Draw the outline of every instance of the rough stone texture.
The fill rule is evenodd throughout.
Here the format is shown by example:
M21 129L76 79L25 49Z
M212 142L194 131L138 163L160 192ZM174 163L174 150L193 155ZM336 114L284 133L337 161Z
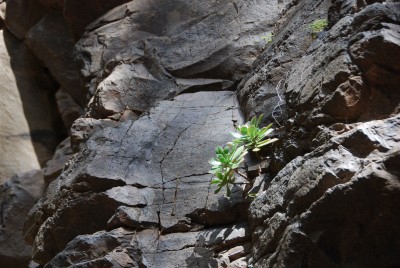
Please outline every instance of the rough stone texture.
M82 83L73 60L72 53L73 47L75 43L66 23L61 15L57 13L47 13L43 18L30 29L26 36L25 43L42 63L43 65L47 67L56 80L60 83L63 90L69 93L78 104L82 105L86 103L85 94Z
M83 115L72 123L78 114L68 109L73 92L66 88L57 93L59 108L68 127L71 123L71 145L74 155L65 140L45 169L48 186L46 194L31 211L24 227L25 237L33 246L33 259L47 267L393 267L399 266L399 203L400 123L399 110L400 4L395 1L321 0L175 1L75 1L41 0L47 8L63 12L76 37L81 35L85 26L93 20L75 46L74 56L90 99ZM261 156L271 156L261 161L246 157L246 173L255 180L250 191L257 195L248 212L242 188L236 185L231 198L213 194L207 162L212 155L214 147L230 140L228 132L241 121L234 93L235 88L245 118L264 113L266 122L275 122L277 142L260 152ZM46 66L52 52L63 48L71 63L70 49L65 46L53 47L69 29L64 23L58 38L52 43L48 35L52 30L40 30L62 18L47 15L29 31L27 45L36 40L46 40L32 48ZM312 35L309 26L314 20L328 18L329 24L325 31ZM268 43L262 38L274 33L272 42ZM39 53L49 47L51 53Z
M233 130L233 121L240 123L234 93L223 91L221 92L203 92L181 95L170 101L164 101L135 121L128 120L115 127L110 127L99 130L88 140L60 177L49 185L45 198L41 200L31 212L25 227L27 240L34 241L34 260L43 264L47 262L71 240L77 235L89 233L107 228L127 227L135 230L150 229L160 235L201 229L224 224L232 224L245 219L245 205L241 199L241 189L236 187L232 199L211 193L210 182L211 177L207 172L209 168L208 160L212 155L214 146L228 142L229 130ZM175 262L185 268L184 258L180 257ZM193 252L186 248L185 254L189 256ZM181 235L177 233L175 238L179 241ZM138 225L137 214L141 217Z
M235 247L233 246L249 240L249 231L247 227L242 225L235 225L229 228L217 228L185 233L175 233L160 236L158 229L151 229L138 232L120 228L107 232L102 231L91 235L83 235L79 236L69 243L64 251L57 255L46 267L69 267L72 265L80 266L86 264L88 259L90 266L100 265L109 267L215 267L218 265L224 267L236 267L229 264L237 260L244 254L246 254L246 248L239 246ZM220 258L215 252L225 252L226 258ZM225 248L231 248L230 252L226 252Z
M36 0L6 0L5 17L5 23L7 27L12 33L16 37L19 39L23 39L31 27L37 23L42 17L46 11L44 7Z
M43 172L44 180L47 186L51 181L52 181L58 177L60 175L66 164L71 158L73 156L73 152L71 148L71 144L69 136L67 139L66 139L58 145L56 149L52 159L48 161L43 169Z
M40 169L40 165L44 165L47 160L50 159L59 139L55 124L59 119L55 112L56 108L54 102L51 98L51 91L54 86L44 70L40 68L38 63L35 59L22 43L5 30L0 31L0 106L2 110L0 114L0 181L1 183L15 174L34 169Z
M118 125L116 121L109 119L102 119L84 118L78 118L73 124L71 128L71 146L74 152L78 152L84 146L84 142L88 140L91 136L100 130L109 127Z
M211 91L230 89L249 69L252 62L263 47L262 38L272 27L274 23L289 7L292 1L279 1L273 4L268 1L194 1L189 3L185 1L167 1L161 2L142 0L127 3L112 10L87 27L87 31L77 44L75 54L88 89L93 96L88 115L95 118L104 118L127 108L141 113L162 99L170 98L182 92Z
M400 218L395 212L399 210L399 186L400 122L399 111L400 95L398 91L400 69L398 61L394 60L394 55L400 55L399 3L363 3L352 9L341 1L335 1L329 10L330 28L314 40L297 59L286 74L284 90L289 118L282 129L283 134L271 160L271 174L266 176L267 184L263 187L263 191L250 207L250 220L252 228L252 256L248 262L255 267L400 267L400 259L397 253L400 246L398 239ZM281 36L269 49L275 50L280 42L285 42L286 36ZM259 70L269 65L268 61L259 61L255 69ZM239 96L244 92L245 86L239 89ZM241 99L241 103L246 103L246 99ZM291 28L291 23L284 27ZM345 1L350 4L356 1Z
M8 268L26 268L31 258L31 253L32 247L24 241L22 230L25 219L31 207L42 197L44 190L44 185L43 176L40 170L35 170L17 175L16 175L0 186L0 259L1 267Z
M67 129L70 129L74 121L80 117L83 113L83 110L81 106L75 102L75 101L69 93L62 88L60 88L55 95L56 100L59 113L60 113L62 120L64 124Z
M115 7L124 3L129 2L129 0L88 0L84 1L74 0L65 0L64 3L64 16L72 31L75 37L75 38L79 38L84 32L86 26L105 13ZM51 0L51 2L59 2L59 0Z

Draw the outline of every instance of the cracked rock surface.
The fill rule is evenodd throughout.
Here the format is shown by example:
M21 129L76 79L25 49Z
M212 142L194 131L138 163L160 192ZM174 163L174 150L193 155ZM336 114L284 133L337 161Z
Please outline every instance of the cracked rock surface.
M139 245L131 245L137 252L141 252L135 261L151 267L157 267L169 249L158 248L155 246L162 243L163 239L182 242L189 235L194 242L186 248L184 242L180 247L175 242L171 242L177 249L175 263L171 263L170 268L185 265L186 256L195 255L198 249L203 262L211 262L215 253L248 240L248 230L243 237L240 230L229 226L245 220L246 205L242 199L241 189L237 188L230 199L213 193L210 184L211 177L207 172L209 168L208 160L212 157L214 147L218 144L225 144L229 139L229 131L233 129L233 121L242 122L238 112L235 93L226 91L219 92L202 92L180 95L172 100L162 101L145 115L134 121L128 120L115 127L105 128L95 133L85 144L82 150L74 156L70 165L55 181L51 182L44 197L31 212L25 226L26 236L34 242L34 260L40 263L45 263L51 260L55 252L61 251L75 236L105 229L127 228L138 231L138 237L152 241L153 246L147 245L145 250ZM208 233L217 232L214 226L226 225L228 227L218 229L224 242L218 244L221 249L209 249L192 239L198 234L191 231L203 230ZM64 267L70 264L70 257L66 251L56 257L58 265ZM205 236L202 243L217 243L208 240L215 238ZM91 236L81 236L79 239L90 240ZM141 243L133 239L133 243Z
M0 1L0 30L3 34L5 47L0 54L4 71L0 78L1 88L30 92L20 106L45 108L40 115L24 110L24 116L45 119L38 125L38 138L52 131L55 124L65 124L69 136L59 146L42 171L16 176L0 187L0 259L0 267L25 267L32 251L31 267L146 267L150 268L213 267L235 268L282 267L326 268L353 267L399 267L400 207L400 92L400 2L395 0L162 0L76 0ZM247 154L242 171L253 181L252 187L236 184L229 199L223 193L214 194L215 185L210 185L209 160L213 156L215 147L232 140L229 132L255 115L265 114L263 125L273 122L278 141L260 151L258 156ZM35 153L23 142L14 142L14 151L6 150L0 157L5 164L17 158L20 151ZM6 108L1 123L4 131L22 118L22 111ZM36 96L41 85L51 99L52 112L56 103L61 116L53 116L44 100ZM328 26L313 34L309 26L319 19L327 19ZM20 159L27 169L38 169L37 164L31 168L22 153ZM244 199L243 188L249 188L254 197ZM22 69L24 55L31 59L25 62L32 70ZM1 106L8 107L17 102L0 100ZM43 185L47 187L44 196L36 203ZM2 139L0 148L7 148L9 139ZM22 242L22 230L31 247Z

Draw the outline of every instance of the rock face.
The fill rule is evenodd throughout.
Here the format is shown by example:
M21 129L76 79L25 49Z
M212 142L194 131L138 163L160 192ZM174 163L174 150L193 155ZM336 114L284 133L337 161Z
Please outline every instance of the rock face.
M233 224L245 219L245 208L239 187L231 200L214 194L210 188L210 180L208 159L212 157L213 149L216 144L223 144L228 140L229 130L233 130L233 121L240 122L234 92L203 92L181 95L172 100L162 102L136 121L128 120L115 127L109 127L98 131L86 142L84 146L61 176L49 185L45 198L32 210L26 225L26 232L28 239L34 240L34 260L42 264L50 261L54 253L62 250L75 236L99 230L123 227L137 230L137 235L145 240L143 245L132 245L133 249L142 254L135 259L137 263L153 267L162 262L163 254L170 254L168 248L146 252L152 248L146 242L165 234L173 233L165 239L175 239L171 242L177 249L175 263L169 267L177 267L185 264L186 257L192 254L197 256L195 250L199 249L204 262L212 261L213 251L208 250L201 244L195 244L196 238L202 234L191 233L190 237L179 232L186 232L204 229L208 232L216 232L213 226ZM73 261L77 264L87 259L78 261L71 256L72 252L56 256L54 267L67 267ZM219 246L225 249L245 240L240 232L241 239L235 235L231 238L238 241ZM189 237L193 248L187 248L184 244L176 245ZM80 244L93 238L87 235L80 241L70 242ZM217 231L228 234L232 231L224 229ZM146 251L142 246L150 247Z
M38 169L51 157L56 146L59 141L58 134L58 129L54 126L60 118L52 112L56 109L54 101L51 100L51 91L54 85L44 70L38 66L38 62L25 46L6 30L1 30L0 33L0 78L1 82L0 86L1 92L0 105L2 110L0 114L0 182L2 183L7 179L17 173Z
M0 262L3 267L27 267L30 260L32 247L24 242L22 231L25 218L31 208L43 194L44 190L44 185L43 176L40 170L32 171L16 175L2 185L0 187L0 204L1 210L0 233Z
M269 85L270 93L277 87L285 97L288 119L282 129L284 134L271 162L271 170L276 176L267 175L268 185L250 207L250 220L253 232L252 256L249 262L255 267L396 267L400 265L400 258L396 252L400 245L398 239L400 230L396 226L400 219L394 211L399 210L399 168L392 165L399 162L400 142L399 91L399 62L392 59L393 55L400 55L400 33L399 22L400 4L390 3L360 4L335 1L331 7L327 2L315 3L309 3L322 9L324 16L330 18L330 29L313 39L300 55L296 48L292 48L294 61L288 63L289 68L278 77L270 76L269 68L275 64L274 51L280 51L282 45L292 40L306 39L304 31L290 32L295 27L299 27L297 13L304 14L301 9L295 9L293 19L283 27L288 34L278 36L265 53L264 61L259 60L255 69L239 86L240 101L245 110L257 103L267 103L272 100L262 86L256 87L256 83ZM285 87L278 87L278 79L283 79Z
M400 3L396 1L315 0L236 0L172 1L126 0L107 1L43 0L29 12L30 1L0 1L0 21L6 35L10 31L24 42L9 37L8 53L1 54L6 67L2 80L9 81L10 67L19 78L7 85L18 82L18 89L31 82L32 77L16 71L16 48L30 55L34 71L54 89L58 110L70 136L59 145L53 157L43 168L46 192L30 211L23 227L25 239L32 245L32 260L45 267L400 267L400 217L397 212L400 208L400 91ZM255 194L254 201L244 197L243 179L239 178L230 197L214 193L208 161L213 155L215 147L231 140L229 133L235 126L261 113L266 115L263 123L274 123L279 141L259 152L264 161L246 158L244 171L254 182L251 192ZM11 237L12 227L20 230L22 221L35 198L20 198L28 200L20 216L18 209L20 176L2 185L2 208L2 228L0 252L9 268L29 261L28 247L17 237ZM25 162L24 150L35 156L29 146L16 141L15 157ZM309 25L327 19L327 27L313 33ZM53 120L46 104L43 109L44 126ZM31 14L28 20L15 21L8 14ZM37 161L19 167L38 168ZM44 103L42 99L31 99L36 103ZM3 106L12 104L7 98ZM2 129L11 124L8 120Z

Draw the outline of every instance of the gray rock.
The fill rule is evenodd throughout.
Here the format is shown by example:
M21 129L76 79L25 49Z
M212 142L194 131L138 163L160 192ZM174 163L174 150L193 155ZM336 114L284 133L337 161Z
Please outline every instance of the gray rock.
M50 262L44 267L68 267L72 265L80 267L86 264L93 265L111 265L111 267L192 267L213 267L217 264L229 265L226 267L238 267L233 265L229 266L231 261L233 262L246 250L238 246L234 246L250 240L248 227L241 225L236 225L228 228L223 228L209 229L197 232L177 233L164 235L160 235L158 230L154 229L150 229L139 232L128 231L128 229L120 228L107 232L99 232L92 235L80 235L69 243L64 251L60 253ZM213 257L213 253L222 251L231 257L223 261Z
M13 176L12 178L0 186L0 213L1 217L0 226L0 262L3 268L23 267L27 267L30 260L32 247L24 241L22 232L23 224L28 213L31 208L43 194L45 186L44 184L42 172L39 170L34 170L32 171Z
M110 127L99 130L84 143L82 149L72 160L61 176L49 185L45 198L41 200L31 212L25 228L27 240L34 241L34 261L44 264L52 258L54 253L62 250L75 236L105 229L108 221L108 228L125 227L138 230L157 228L162 235L181 231L197 230L209 226L233 224L244 219L246 206L243 202L241 189L236 187L230 199L212 193L210 183L211 175L207 173L209 166L208 161L212 156L215 146L227 142L229 138L229 130L233 130L233 121L240 122L234 92L202 92L190 94L183 94L170 101L163 101L137 120L123 122L114 127ZM183 259L180 257L175 261L184 265ZM103 213L96 213L100 208Z
M65 164L70 160L73 155L73 152L71 148L70 142L70 138L67 138L57 146L52 159L48 161L43 169L43 173L44 179L47 185L59 176L64 168Z
M39 169L43 165L52 157L52 154L59 141L56 124L59 119L56 110L55 104L51 97L52 91L55 86L36 60L23 44L6 30L0 30L0 106L2 110L0 114L0 184L15 174L35 169Z
M250 264L256 267L392 267L400 265L399 258L395 252L399 248L397 224L400 220L393 212L398 210L397 194L400 190L398 182L398 170L392 164L397 162L400 149L398 105L400 98L397 91L392 90L399 73L397 62L387 58L390 53L398 54L398 32L396 24L399 4L368 4L358 6L360 12L355 13L354 8L342 9L341 19L330 21L331 27L323 36L316 39L293 66L286 80L286 99L290 118L285 125L286 132L271 162L278 174L266 183L264 192L251 204L250 211L253 243ZM343 0L332 3L342 5Z
M237 2L225 1L205 1L201 2L174 1L173 5L168 2L156 3L145 1L132 1L109 12L87 27L87 31L75 46L75 56L88 89L94 96L91 102L90 117L101 118L120 112L127 107L135 111L142 112L147 110L160 100L170 98L183 92L192 92L210 90L226 90L235 84L249 70L254 57L262 50L261 37L272 28L273 22L289 7L292 0L272 5L267 1L241 1ZM219 10L215 14L212 10Z
M80 117L83 113L83 111L82 107L78 104L76 102L69 93L62 88L60 88L55 95L55 96L57 103L58 110L61 115L62 120L64 124L67 129L70 129L74 121Z
M86 103L85 97L85 92L72 57L72 50L75 43L66 23L63 18L57 13L48 13L36 24L30 29L26 36L25 43L42 63L48 68L51 73L60 84L62 88L72 96L76 103L82 105Z

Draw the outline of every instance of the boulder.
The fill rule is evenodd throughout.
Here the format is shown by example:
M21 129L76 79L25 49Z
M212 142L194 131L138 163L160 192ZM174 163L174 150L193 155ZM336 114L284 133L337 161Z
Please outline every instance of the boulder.
M4 268L12 268L27 267L30 260L32 247L24 241L22 230L23 230L23 224L31 207L42 197L45 187L41 170L33 170L28 172L19 174L14 176L9 180L0 186L0 213L1 217L0 226L0 262Z

